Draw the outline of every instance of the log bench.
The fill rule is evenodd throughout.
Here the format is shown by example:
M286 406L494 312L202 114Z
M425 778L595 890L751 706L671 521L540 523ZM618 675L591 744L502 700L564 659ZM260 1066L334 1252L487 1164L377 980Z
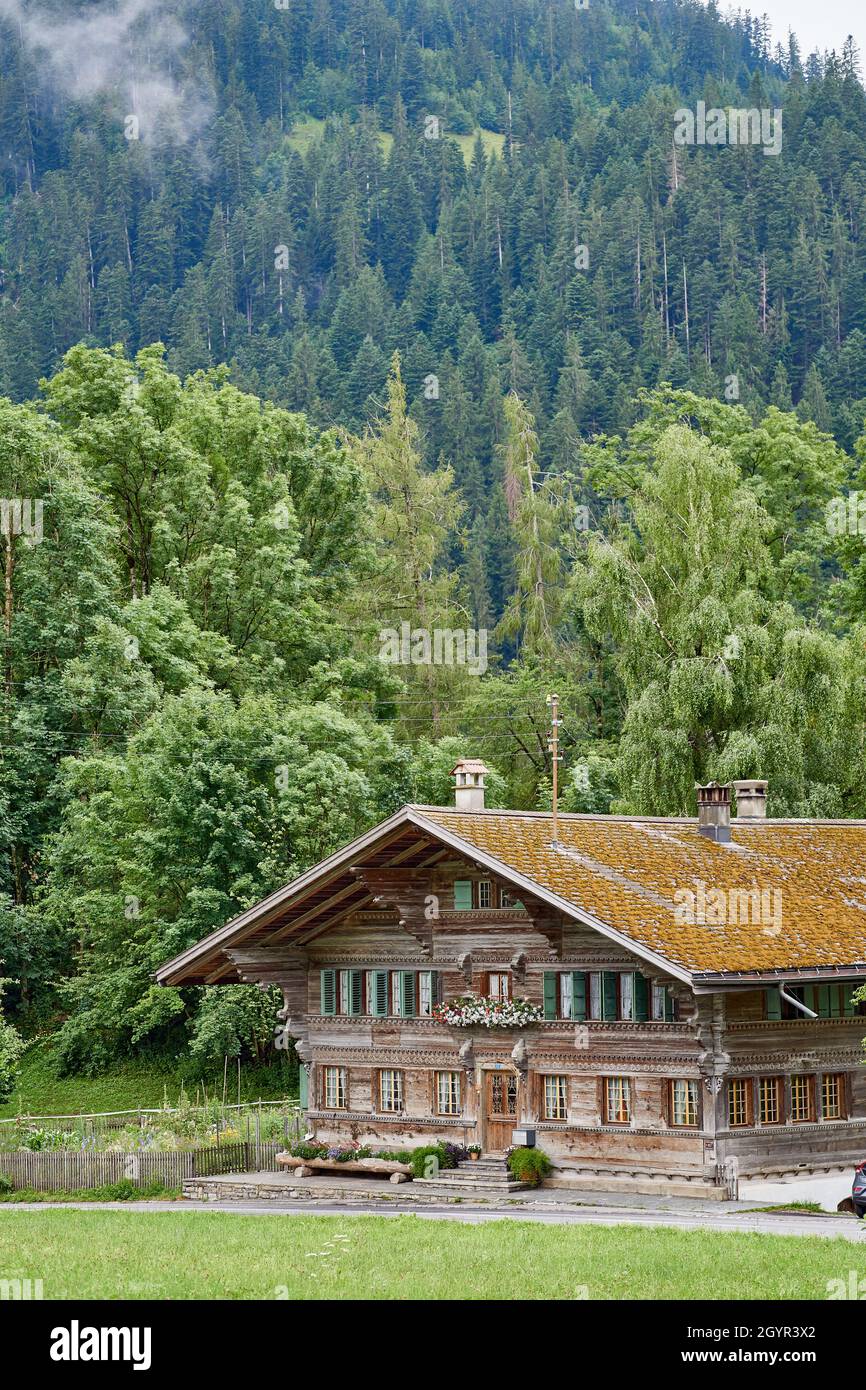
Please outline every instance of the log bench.
M386 1176L395 1184L410 1181L413 1174L412 1166L393 1160L369 1158L340 1162L336 1160L324 1158L305 1159L281 1152L276 1158L277 1165L294 1169L294 1175L299 1178L307 1178L317 1171L336 1173L355 1173L373 1176Z

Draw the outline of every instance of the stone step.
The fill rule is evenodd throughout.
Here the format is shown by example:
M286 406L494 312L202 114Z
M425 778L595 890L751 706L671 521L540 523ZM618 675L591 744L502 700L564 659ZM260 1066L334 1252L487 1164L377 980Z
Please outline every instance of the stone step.
M428 1190L434 1188L440 1191L452 1191L460 1193L499 1194L507 1195L527 1188L528 1184L505 1178L485 1178L467 1179L453 1170L441 1171L438 1177L426 1179L414 1179L412 1187L421 1187Z

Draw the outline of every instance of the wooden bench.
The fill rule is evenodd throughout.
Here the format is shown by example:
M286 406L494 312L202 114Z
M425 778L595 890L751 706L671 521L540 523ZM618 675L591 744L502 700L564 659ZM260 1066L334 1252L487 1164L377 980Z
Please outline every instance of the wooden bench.
M276 1159L278 1165L288 1168L293 1168L296 1177L301 1178L312 1176L314 1172L349 1173L388 1177L392 1183L403 1183L411 1180L413 1171L410 1165L387 1159L369 1158L340 1162L336 1160L324 1158L305 1159L281 1152Z

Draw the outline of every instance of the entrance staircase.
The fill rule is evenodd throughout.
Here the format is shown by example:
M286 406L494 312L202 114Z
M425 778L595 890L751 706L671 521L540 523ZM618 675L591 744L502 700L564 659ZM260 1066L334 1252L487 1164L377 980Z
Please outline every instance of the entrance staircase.
M508 1169L504 1155L488 1154L476 1160L464 1160L454 1169L441 1169L435 1178L425 1179L414 1179L412 1186L423 1190L431 1195L454 1199L469 1200L474 1197L478 1199L495 1199L509 1196L529 1188L529 1184L515 1180Z

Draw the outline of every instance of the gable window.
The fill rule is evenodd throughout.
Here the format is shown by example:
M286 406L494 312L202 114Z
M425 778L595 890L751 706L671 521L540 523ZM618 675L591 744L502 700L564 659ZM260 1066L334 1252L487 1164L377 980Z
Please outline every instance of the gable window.
M544 1080L544 1116L546 1120L559 1121L568 1119L568 1078L563 1075L545 1075Z
M758 1123L762 1125L772 1125L782 1123L782 1082L780 1077L763 1077L758 1079Z
M822 1116L824 1120L837 1120L845 1118L845 1079L843 1074L825 1074L822 1079Z
M487 910L497 908L523 909L523 904L505 887L500 887L490 879L455 880L453 890L454 894L453 903L455 911Z
M479 909L492 908L494 904L494 886L490 880L482 880L477 882L476 887L476 891L477 905Z
M513 909L524 910L524 904L514 895L509 888L501 887L499 897L499 907L505 909Z
M324 1068L324 1076L323 1093L324 1107L329 1110L342 1110L347 1108L347 1074L345 1068L329 1066Z
M747 1126L752 1123L751 1104L751 1083L744 1079L733 1079L728 1084L728 1111L729 1127L736 1128Z
M672 1022L675 1018L675 1006L666 984L654 982L652 988L651 1016L653 1021Z
M435 1074L436 1113L443 1116L459 1114L461 1109L461 1080L460 1073L456 1071L440 1071Z
M630 974L620 974L620 997L619 1018L628 1022L634 1019L634 976Z
M699 1123L698 1100L698 1080L675 1080L670 1083L670 1102L671 1124L676 1127L696 1127Z
M631 1089L629 1079L620 1077L607 1077L604 1082L605 1090L605 1121L609 1124L631 1124Z
M814 1093L814 1079L807 1075L793 1075L791 1079L791 1121L797 1123L812 1122L815 1118Z
M379 1103L381 1113L400 1113L403 1108L403 1072L399 1070L385 1069L379 1072Z

